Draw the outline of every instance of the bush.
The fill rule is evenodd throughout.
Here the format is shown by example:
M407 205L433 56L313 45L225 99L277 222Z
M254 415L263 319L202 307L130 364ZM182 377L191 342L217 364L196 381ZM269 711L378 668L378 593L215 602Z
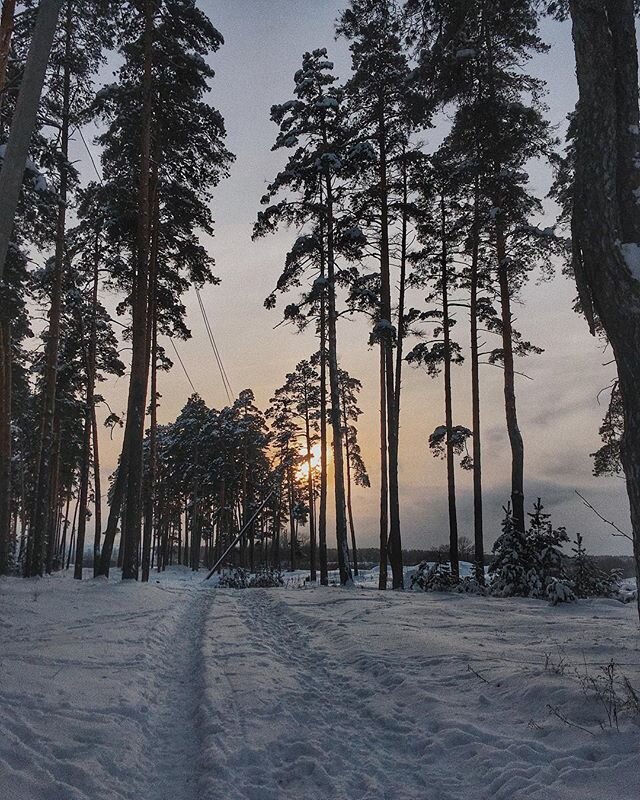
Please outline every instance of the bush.
M613 571L608 574L597 568L596 564L586 551L581 534L577 533L572 550L574 554L571 560L571 573L572 586L576 596L580 598L597 597L610 597L615 595L621 583L620 575Z
M491 577L491 593L501 597L517 596L543 598L547 596L547 591L554 581L562 576L562 555L560 549L563 543L569 541L566 531L563 527L554 530L550 520L550 516L544 512L542 503L539 498L534 507L533 512L529 514L530 522L528 531L519 531L515 528L510 508L505 508L505 517L502 524L502 533L494 545L493 550L495 558L489 569Z
M576 597L572 589L569 584L560 580L554 579L548 585L546 591L547 598L552 605L557 605L561 603L575 602Z
M457 587L458 583L452 575L448 564L438 563L433 564L423 561L418 566L416 571L411 578L411 589L416 589L424 591L452 591Z
M280 572L271 568L262 570L255 574L251 574L247 569L237 568L232 571L221 575L218 584L218 588L232 588L236 589L257 588L274 588L284 586L284 580Z

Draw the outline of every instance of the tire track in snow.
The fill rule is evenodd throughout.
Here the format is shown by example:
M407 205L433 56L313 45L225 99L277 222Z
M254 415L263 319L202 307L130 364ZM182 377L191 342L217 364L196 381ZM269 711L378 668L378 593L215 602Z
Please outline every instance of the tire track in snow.
M385 687L368 685L349 666L314 642L311 631L286 613L286 605L279 602L279 593L257 590L244 591L218 590L216 603L204 638L208 721L203 728L206 739L206 758L209 768L202 781L201 796L213 800L278 800L340 798L352 800L412 800L427 796L427 787L413 741L415 727L404 719L404 710L393 716L377 710L377 694ZM445 791L428 794L431 800L448 800L452 795Z
M201 699L203 688L202 663L202 648L203 628L215 596L212 592L200 589L190 591L192 599L186 603L176 623L175 634L167 644L165 653L167 660L162 662L155 678L157 685L157 702L155 714L150 721L149 759L146 800L201 800L198 791L199 774L201 766L201 741L199 721Z

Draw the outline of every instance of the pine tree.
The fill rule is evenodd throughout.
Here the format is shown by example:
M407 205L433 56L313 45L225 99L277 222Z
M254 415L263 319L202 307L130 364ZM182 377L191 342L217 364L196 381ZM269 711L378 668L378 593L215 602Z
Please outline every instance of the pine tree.
M381 420L381 428L386 428L385 454L382 460L387 463L388 473L381 482L383 489L387 478L389 523L388 553L393 575L393 588L403 588L403 577L398 476L399 394L395 386L394 347L397 337L397 329L392 322L390 227L390 169L395 158L405 153L407 146L407 132L422 116L418 95L411 90L410 71L407 58L402 48L402 19L394 3L384 0L353 0L339 19L338 33L349 40L352 57L352 75L345 88L352 126L359 131L359 144L368 146L372 152L369 180L369 207L375 209L374 226L377 230L380 270L379 299L379 317L374 330L375 337L381 348L384 373L385 420ZM381 519L385 516L387 497L381 497Z
M342 92L334 87L333 64L327 60L326 49L304 54L302 67L295 75L295 99L272 108L272 118L281 129L273 149L293 149L286 166L272 183L262 201L265 205L288 189L295 193L296 201L284 199L259 214L254 235L259 236L273 231L282 223L310 226L310 231L296 239L277 287L281 291L297 284L310 265L317 271L309 300L325 292L327 320L327 355L329 378L330 409L333 440L334 482L336 517L336 534L341 584L346 584L352 581L348 556L346 511L337 348L337 288L340 277L337 262L339 255L358 247L362 237L361 231L353 225L349 214L341 214L344 181L358 169L360 151L353 148L342 110ZM301 307L295 303L285 311L285 318L299 319ZM272 306L275 300L272 296L266 303Z
M114 252L112 281L129 293L124 305L131 307L132 367L122 454L112 500L100 565L101 573L108 574L116 527L123 506L125 510L123 578L137 578L142 509L142 448L153 322L157 314L159 332L176 331L188 337L179 298L192 282L199 284L213 280L211 273L212 260L198 240L199 230L212 235L213 227L207 193L226 173L231 156L224 146L224 125L220 114L203 99L214 73L203 57L221 47L222 37L201 10L188 0L168 0L157 5L147 0L130 4L121 38L124 61L116 82L99 93L95 111L108 123L107 131L98 139L104 147L102 158L105 185L100 190L112 209L111 223L106 232Z

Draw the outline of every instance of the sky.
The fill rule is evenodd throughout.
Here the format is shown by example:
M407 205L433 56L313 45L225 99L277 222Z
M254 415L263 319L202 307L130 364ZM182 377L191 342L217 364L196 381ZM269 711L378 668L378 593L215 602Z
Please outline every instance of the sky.
M344 3L331 0L199 0L225 39L224 47L209 59L216 71L210 100L225 116L229 148L237 156L229 178L217 188L212 199L217 234L206 243L215 259L220 285L205 288L201 293L234 392L251 387L263 409L288 372L317 348L311 333L299 334L279 323L279 311L265 311L263 301L273 288L296 232L286 230L271 238L251 242L251 231L265 187L283 164L283 153L271 153L277 127L269 119L269 107L292 97L293 77L304 51L326 46L340 78L348 77L349 56L345 41L334 41L334 23ZM610 351L588 333L586 325L571 309L575 286L561 276L543 284L531 283L514 312L523 335L546 350L516 366L528 375L517 378L518 411L525 444L527 506L540 496L557 525L565 525L571 537L579 530L592 553L630 554L630 542L614 537L574 493L577 488L622 529L630 529L624 484L621 478L593 478L591 454L599 445L598 430L608 399L597 395L614 377ZM444 418L442 385L422 371L407 367L403 384L400 454L401 517L404 548L424 548L446 542L448 535L445 464L428 453L427 437ZM363 546L375 546L378 535L378 354L368 347L368 327L362 319L339 322L339 354L342 366L363 382L360 431L363 453L372 481L372 489L355 489L354 500L358 541ZM509 496L510 454L504 418L501 370L486 365L482 373L483 462L487 544L498 536L503 507ZM543 24L543 37L551 46L550 52L533 60L529 70L548 82L548 116L560 133L577 97L569 26L551 22ZM194 294L185 297L193 339L177 346L196 389L210 406L221 407L227 401ZM160 422L173 420L192 390L178 363L170 373L160 375ZM454 423L471 427L470 391L466 367L456 369L454 388ZM473 536L471 475L457 471L460 536ZM127 380L123 378L102 388L114 411L125 409ZM105 473L114 468L121 443L105 435L102 457ZM532 186L541 197L549 190L550 172L535 164L531 171ZM549 224L553 224L553 206L546 202Z

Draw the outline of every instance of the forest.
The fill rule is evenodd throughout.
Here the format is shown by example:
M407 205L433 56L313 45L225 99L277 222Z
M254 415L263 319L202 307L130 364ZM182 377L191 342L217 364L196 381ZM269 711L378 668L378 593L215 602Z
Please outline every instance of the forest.
M340 80L325 47L303 53L288 99L270 109L283 166L257 201L254 241L287 229L291 244L264 304L309 340L309 357L291 368L266 409L257 409L251 388L234 397L198 290L220 281L202 235L214 235L212 194L233 168L223 118L210 101L215 56L224 37L193 1L21 3L4 0L0 36L0 133L7 198L20 137L24 166L3 212L1 324L0 503L0 572L37 576L72 567L79 580L88 561L98 577L117 565L125 579L149 580L151 567L235 564L248 569L294 567L304 538L310 581L328 582L327 537L336 544L340 582L347 585L359 568L351 487L370 485L367 468L379 474L379 587L404 587L399 465L403 375L410 366L421 367L438 388L443 420L429 436L428 447L446 463L449 525L447 562L454 582L460 576L455 474L462 468L473 475L473 573L479 588L486 581L481 407L483 364L501 369L504 385L504 416L511 453L510 498L506 498L501 548L529 547L528 517L535 525L542 507L525 501L524 439L518 421L517 379L523 358L543 351L519 332L514 308L526 283L561 270L577 281L575 308L594 334L610 344L618 366L594 461L595 474L626 475L637 562L640 521L636 397L637 179L637 80L625 82L636 67L632 3L624 1L602 15L558 2L352 2L337 19L335 35L349 44L352 73ZM159 424L158 373L183 365L176 344L191 337L183 295L195 287L230 405L211 409L195 392L172 424ZM568 116L567 139L560 142L546 114L544 81L526 72L531 58L548 50L538 31L544 14L564 19L571 14L580 100ZM341 320L361 316L369 320L369 347L379 353L379 464L364 466L358 439L360 381L339 363ZM126 414L107 414L105 426L123 432L119 466L106 482L100 471L101 430L95 409L108 401L99 390L118 376L129 382ZM550 195L559 211L555 224L542 226L543 200L532 188L528 170L542 160L554 171ZM470 370L470 428L454 418L452 373ZM429 145L429 129L445 113L449 126L437 148ZM609 68L596 75L589 63L596 46L606 49ZM90 122L99 126L96 160L82 132ZM545 518L544 532L556 549L566 537ZM33 95L31 133L24 135L29 89ZM104 68L115 61L114 81L101 85Z
M637 743L640 699L640 118L637 33L640 0L343 0L336 18L334 3L184 0L0 0L0 797L28 800L372 800L562 800L638 796ZM561 415L552 387L543 405L527 387L528 365L551 357L536 339L571 337L531 302L530 288L559 279L570 285L573 302L553 297L594 341L602 367L601 424L579 432L592 474L624 485L624 507L614 519L590 495L574 492L606 543L594 556L579 528L549 512L568 483L538 498L532 440L583 424L574 397L596 385L563 364L576 389ZM554 53L544 34L562 29L578 97L560 125L549 110ZM220 257L221 186L251 205L251 225L236 221ZM441 500L447 519L419 539L407 522L418 495L424 511ZM445 479L438 487L402 462L409 449L426 451ZM283 96L256 107L259 70L282 72ZM222 53L234 48L253 57L228 96ZM263 179L262 190L247 198L239 167ZM264 123L270 137L258 153L246 128ZM288 73L294 27L305 42ZM504 459L495 463L496 416L504 437ZM238 336L221 347L219 316ZM556 477L572 463L557 442ZM201 388L213 373L224 402ZM205 347L193 350L195 324L204 325ZM255 353L239 346L246 330L254 337ZM522 423L534 410L537 435ZM256 304L254 289L270 286Z

